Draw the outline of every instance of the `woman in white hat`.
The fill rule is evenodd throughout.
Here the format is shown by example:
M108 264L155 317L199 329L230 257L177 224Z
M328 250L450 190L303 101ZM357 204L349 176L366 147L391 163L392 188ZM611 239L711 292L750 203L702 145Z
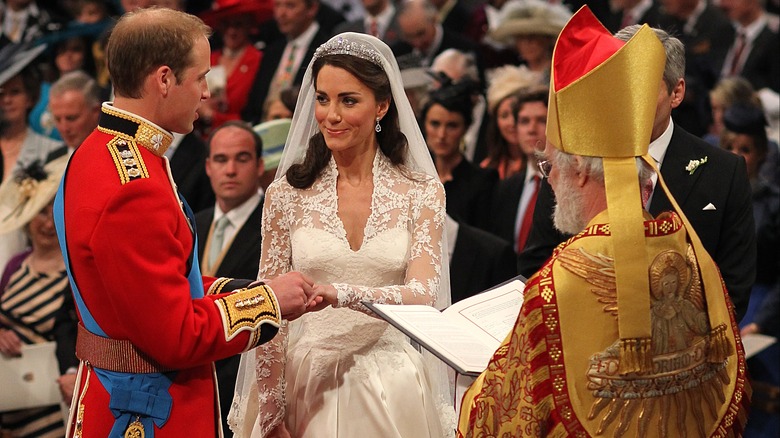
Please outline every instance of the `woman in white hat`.
M495 168L498 172L499 178L503 180L521 171L525 165L525 157L520 147L513 108L519 93L533 85L540 85L542 81L542 75L531 71L525 66L516 67L511 65L498 67L490 77L487 93L488 116L487 139L488 155L479 165L483 168Z
M515 47L526 66L532 71L542 73L548 82L554 44L560 32L572 14L564 5L554 4L539 0L524 0L508 2L504 7L498 25L489 35L495 40Z
M26 48L20 45L7 45L0 52L0 182L10 180L14 169L19 167L19 163L29 163L37 158L42 159L60 144L34 132L28 125L28 116L38 98L40 90L40 80L34 69L30 65L44 50L45 46ZM25 237L22 232L10 232L0 236L0 269L5 266L10 257L23 249Z
M9 357L22 355L22 345L57 341L57 355L61 376L58 382L65 402L70 402L75 381L75 368L78 364L75 354L77 319L69 284L52 217L52 202L69 157L62 157L42 167L37 163L26 168L14 178L8 180L0 186L0 234L24 229L32 247L10 259L0 282L0 354ZM0 435L10 432L11 436L62 437L65 432L60 404L0 413Z

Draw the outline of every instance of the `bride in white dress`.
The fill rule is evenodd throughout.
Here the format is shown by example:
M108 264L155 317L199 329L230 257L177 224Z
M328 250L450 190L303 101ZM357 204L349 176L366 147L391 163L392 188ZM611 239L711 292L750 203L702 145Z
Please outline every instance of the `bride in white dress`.
M273 341L243 356L229 424L237 437L291 436L296 437L406 437L415 438L453 436L455 418L444 366L431 357L424 357L410 345L404 334L372 315L361 302L435 305L440 308L449 304L448 255L444 230L445 201L442 187L404 91L396 61L386 44L368 35L347 33L336 36L318 49L307 71L276 179L267 190L263 214L263 239L259 278L271 278L296 269L314 278L326 309L307 314L288 324Z

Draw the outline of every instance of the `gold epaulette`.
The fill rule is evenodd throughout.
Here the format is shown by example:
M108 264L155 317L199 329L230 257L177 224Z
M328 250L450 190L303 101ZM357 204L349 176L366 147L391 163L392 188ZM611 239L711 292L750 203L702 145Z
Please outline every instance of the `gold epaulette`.
M106 145L112 157L118 173L121 184L123 185L135 179L148 178L149 174L137 145L135 141L125 139L121 136L117 135L110 141Z

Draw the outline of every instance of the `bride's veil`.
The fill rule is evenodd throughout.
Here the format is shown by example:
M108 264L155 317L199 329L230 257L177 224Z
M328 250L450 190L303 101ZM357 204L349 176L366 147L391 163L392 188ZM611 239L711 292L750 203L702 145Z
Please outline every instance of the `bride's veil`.
M312 75L312 64L327 46L327 53L337 52L346 54L359 53L362 58L368 56L380 62L389 79L392 92L392 99L397 108L400 128L408 140L408 151L404 165L410 170L423 173L439 179L434 164L404 89L398 64L391 50L383 41L366 34L347 32L335 36L320 47L307 67L295 109L290 130L275 178L283 178L291 165L303 161L311 137L319 131L314 115L316 97ZM250 436L239 433L244 429L251 431L257 411L250 405L257 404L257 391L255 377L255 355L253 350L242 355L233 403L228 420L237 437ZM454 431L456 418L446 365L427 351L422 351L439 406L445 430ZM435 305L440 311L451 304L449 273L449 254L446 235L443 231L441 277L439 293Z

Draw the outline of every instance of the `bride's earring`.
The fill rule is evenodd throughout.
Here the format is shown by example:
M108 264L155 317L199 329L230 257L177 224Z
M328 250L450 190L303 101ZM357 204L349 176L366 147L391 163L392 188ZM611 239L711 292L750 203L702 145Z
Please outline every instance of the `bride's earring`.
M376 119L376 123L375 130L377 133L381 132L382 128L379 122L380 122L380 118L378 116Z

